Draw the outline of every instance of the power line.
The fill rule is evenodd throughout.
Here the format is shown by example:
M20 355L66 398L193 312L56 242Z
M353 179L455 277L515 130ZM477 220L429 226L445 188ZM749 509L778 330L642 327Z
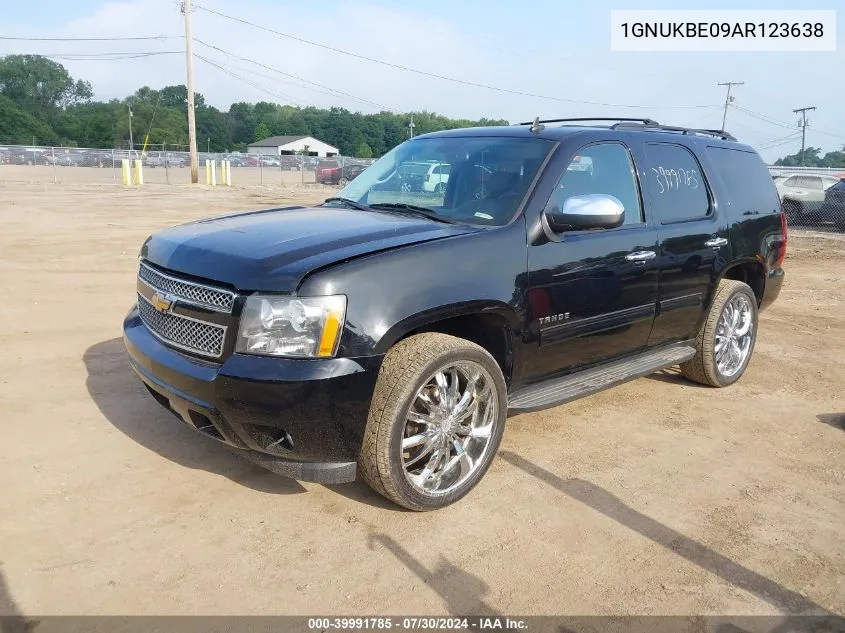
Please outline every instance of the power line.
M40 41L63 42L84 42L107 41L139 41L175 39L181 39L181 36L162 36L115 37L85 38L55 38L33 37L20 37L0 36L0 40L23 41Z
M254 60L240 56L216 46L205 42L198 38L194 38L194 41L202 45L220 52L230 57L253 64L284 76L327 90L338 95L344 96L385 110L392 110L389 107L383 104L365 99L352 94L335 89L330 87L278 69Z
M197 54L195 56L199 59L229 76L255 88L269 95L281 100L290 101L301 105L301 102L292 96L277 92L229 70L215 62L201 55Z
M787 123L747 109L740 106L732 105L732 107L752 117L775 126L787 129L795 129L795 125Z
M162 55L181 54L185 51L150 51L148 52L121 52L99 53L38 53L33 55L55 59L61 59L79 61L112 61L122 59L129 59Z
M424 71L384 60L377 59L278 31L234 16L229 15L195 4L196 9L289 39L351 57L424 76L469 86L504 93L540 99L595 106L625 108L674 109L709 108L716 107L712 104L706 105L671 106L617 104L566 98L532 93L475 82Z
M763 150L770 149L794 142L796 141L800 133L795 133L778 139L774 139L763 144L758 147L759 150Z
M795 125L786 122L739 106L733 105L731 107L769 124L787 129L795 129ZM814 132L837 138L845 139L845 135L822 130L821 130L814 127L810 129Z
M285 83L292 85L298 88L302 88L313 91L320 94L332 97L337 97L338 95L328 91L298 84L291 81L285 81L271 75L254 70L237 66L226 64L217 60L206 58L202 59L208 63L213 63L218 64L221 70L225 69L233 73L247 73L261 78L268 79L274 82Z

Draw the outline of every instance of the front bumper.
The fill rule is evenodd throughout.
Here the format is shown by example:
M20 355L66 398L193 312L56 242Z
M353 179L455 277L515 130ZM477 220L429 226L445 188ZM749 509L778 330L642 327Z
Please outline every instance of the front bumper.
M232 447L249 459L277 473L304 481L340 483L354 480L371 398L383 357L316 359L286 359L240 354L233 354L220 365L186 355L168 347L153 336L140 320L136 307L124 319L123 329L130 365L157 401L191 427Z

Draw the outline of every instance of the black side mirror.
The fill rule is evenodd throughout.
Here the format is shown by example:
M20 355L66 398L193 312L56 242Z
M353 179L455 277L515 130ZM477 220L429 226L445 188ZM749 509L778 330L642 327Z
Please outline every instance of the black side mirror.
M544 211L545 220L549 228L554 232L559 233L567 231L616 228L622 225L624 218L624 206L617 198L604 194L585 194L566 198L561 208L556 206L548 208Z

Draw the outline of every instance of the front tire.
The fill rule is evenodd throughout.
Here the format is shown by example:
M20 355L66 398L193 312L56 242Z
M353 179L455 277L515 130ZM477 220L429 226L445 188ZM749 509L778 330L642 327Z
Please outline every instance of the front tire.
M489 467L501 441L507 412L506 384L498 364L486 350L469 341L439 333L424 333L404 339L389 351L381 368L374 393L359 461L359 469L365 481L376 491L401 506L416 511L427 511L442 508L460 499L476 486Z
M724 279L718 284L710 310L696 340L696 355L691 360L681 364L681 369L684 376L696 382L715 387L723 387L733 384L742 376L751 358L756 340L758 317L757 299L750 287L741 281Z

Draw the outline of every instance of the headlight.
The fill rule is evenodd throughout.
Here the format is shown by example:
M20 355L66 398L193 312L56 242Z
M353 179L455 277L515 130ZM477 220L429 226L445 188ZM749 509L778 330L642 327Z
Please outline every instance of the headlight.
M346 297L342 295L315 297L287 297L254 295L247 298L242 314L236 348L236 352L277 356L298 357L332 357L336 352L344 323L346 304Z

